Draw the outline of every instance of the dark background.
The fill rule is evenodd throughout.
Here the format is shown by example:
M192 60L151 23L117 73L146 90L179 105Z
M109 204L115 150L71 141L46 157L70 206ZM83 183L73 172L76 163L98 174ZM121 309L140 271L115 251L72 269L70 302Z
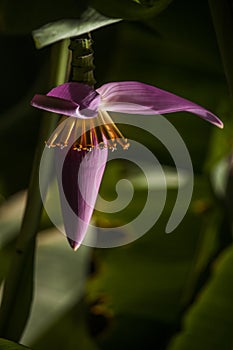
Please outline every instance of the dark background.
M166 206L158 222L147 234L134 243L118 248L92 250L83 246L75 254L71 251L64 237L55 233L44 213L38 246L37 273L41 281L37 286L35 306L42 292L42 306L38 306L22 341L26 345L38 349L134 349L179 350L203 349L230 350L232 345L232 292L233 286L231 236L227 225L223 199L224 166L220 163L228 158L232 144L230 119L232 114L231 104L211 17L207 1L174 0L160 13L156 13L156 1L146 2L141 7L132 1L107 2L98 0L92 3L100 11L112 17L124 16L125 21L93 31L97 86L110 81L133 80L154 85L182 96L204 106L219 116L225 123L225 130L220 130L197 117L187 113L178 113L166 116L180 134L187 146L193 163L195 178L193 197L187 214L177 229L170 236L163 233L176 198L177 189L169 190ZM1 163L0 190L2 242L1 247L1 279L6 274L14 239L19 227L24 198L22 193L28 186L35 148L38 141L41 113L29 106L34 93L46 93L49 66L50 46L39 50L35 48L31 33L33 29L57 19L78 17L87 5L84 1L17 2L5 0L0 3L0 48L0 80L0 159ZM107 168L101 190L102 195L110 199L115 197L115 185L112 180L120 178L126 167L125 163L119 162ZM112 218L107 215L97 213L93 216L102 224L110 222L126 222L141 204L145 192L136 189L133 205L120 215ZM163 146L143 133L140 138L156 155L162 165L174 167L171 157ZM66 280L66 274L71 277L62 291L68 300L62 305L62 294L57 299L54 290L61 288L61 279ZM125 136L135 138L135 130L123 127ZM218 165L222 171L218 182L212 180ZM47 324L46 320L49 304L54 313ZM78 288L77 297L69 297L70 290ZM169 347L170 343L180 331L181 337ZM53 289L49 287L50 277L55 275Z

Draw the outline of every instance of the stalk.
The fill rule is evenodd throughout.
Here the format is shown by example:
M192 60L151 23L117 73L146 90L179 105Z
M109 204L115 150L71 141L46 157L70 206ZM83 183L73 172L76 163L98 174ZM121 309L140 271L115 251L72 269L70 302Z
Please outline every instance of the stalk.
M95 67L93 63L93 53L92 45L93 41L92 41L90 33L77 37L71 38L69 49L72 51L71 72L70 77L70 81L86 84L93 87L96 82L95 80L93 71Z
M49 118L48 113L44 113L40 128L38 142L35 154L31 175L26 205L21 227L17 240L15 249L12 255L12 259L8 274L5 280L1 306L0 311L0 337L7 338L15 341L19 341L27 321L30 311L33 293L33 274L34 256L36 237L40 221L42 209L42 203L39 188L39 169L41 156L44 148L44 141L47 140L51 133L55 128L57 124L59 116L54 115ZM51 53L51 74L49 87L59 85L67 80L68 44L66 40L52 46Z

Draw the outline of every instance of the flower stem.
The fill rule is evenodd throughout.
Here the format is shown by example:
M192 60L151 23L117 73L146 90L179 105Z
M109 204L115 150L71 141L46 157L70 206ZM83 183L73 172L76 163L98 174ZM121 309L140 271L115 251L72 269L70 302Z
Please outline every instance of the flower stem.
M213 23L215 28L217 39L224 68L226 77L231 95L233 98L233 44L232 40L233 36L233 6L231 0L209 0L209 4L212 16Z
M93 71L95 67L93 63L93 51L92 47L93 41L92 41L90 33L88 33L77 37L71 38L69 49L72 51L71 72L70 77L70 81L72 81L86 84L93 87L96 82L95 80Z
M35 154L34 160L28 192L27 201L20 232L16 243L16 247L13 253L11 264L5 281L0 312L0 336L6 338L16 341L19 341L27 321L31 305L33 290L33 269L34 261L35 239L38 229L40 221L42 209L42 203L39 188L39 169L41 156L44 148L44 142L50 135L56 126L60 116L48 118L48 112L43 117L40 129L38 143ZM51 50L51 70L50 87L60 84L67 80L68 72L68 52L67 48L68 44L67 40L54 45Z

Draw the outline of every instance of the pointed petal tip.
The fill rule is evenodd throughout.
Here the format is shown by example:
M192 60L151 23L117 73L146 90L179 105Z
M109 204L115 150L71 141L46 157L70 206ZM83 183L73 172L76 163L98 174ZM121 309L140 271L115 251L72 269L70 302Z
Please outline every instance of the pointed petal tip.
M82 243L79 243L69 238L68 237L68 241L70 246L73 250L73 251L77 251L81 244Z
M220 125L219 123L218 126L221 130L222 129L224 128L224 123L222 121Z
M225 128L224 127L224 125L222 121L218 118L217 121L212 122L212 124L216 126L221 129Z
M209 113L208 111L206 120L208 121L219 128L222 129L224 128L224 125L221 119L220 120L217 116L210 112Z

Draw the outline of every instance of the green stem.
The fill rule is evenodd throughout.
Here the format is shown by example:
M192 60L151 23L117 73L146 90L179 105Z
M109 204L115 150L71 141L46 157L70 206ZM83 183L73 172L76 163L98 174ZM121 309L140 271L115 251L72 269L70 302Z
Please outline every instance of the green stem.
M29 187L26 206L20 232L17 240L15 252L14 250L9 271L5 281L1 307L0 312L0 336L16 341L20 339L22 333L26 323L29 314L33 290L33 268L34 260L35 240L40 221L42 209L42 203L39 188L39 169L41 156L44 148L44 141L47 140L51 133L56 127L59 117L54 115L49 117L47 112L43 118L39 134L39 138L34 160ZM65 40L52 46L51 55L51 72L50 87L58 85L67 80L68 72L68 42ZM31 289L27 286L31 285Z
M70 81L83 83L93 87L96 82L94 76L93 69L94 71L93 56L93 51L92 46L93 42L89 33L77 37L71 38L69 49L72 51L71 72L70 77Z
M216 33L217 39L224 68L226 77L231 95L233 98L233 6L231 0L209 0L209 4Z

